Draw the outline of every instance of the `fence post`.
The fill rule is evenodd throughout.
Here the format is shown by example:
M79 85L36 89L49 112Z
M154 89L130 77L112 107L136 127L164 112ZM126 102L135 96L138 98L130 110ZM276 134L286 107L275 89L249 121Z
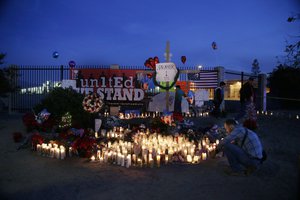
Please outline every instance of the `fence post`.
M60 79L62 82L63 78L63 69L64 71L63 67L65 66L61 65L60 68Z
M241 86L243 86L244 76L244 72L241 72Z
M266 101L266 92L267 78L266 74L259 74L258 77L258 110L262 111L266 111L266 106L267 108Z
M218 71L218 86L220 82L223 81L224 81L225 71L224 67L218 66L220 67L215 67L214 69Z
M8 114L11 115L12 113L12 92L9 92L8 97Z

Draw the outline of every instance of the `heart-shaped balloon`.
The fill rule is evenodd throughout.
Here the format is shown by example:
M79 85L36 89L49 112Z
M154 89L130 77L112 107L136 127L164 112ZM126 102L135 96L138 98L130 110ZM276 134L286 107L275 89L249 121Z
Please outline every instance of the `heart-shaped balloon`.
M186 61L186 56L181 56L181 61L184 65Z

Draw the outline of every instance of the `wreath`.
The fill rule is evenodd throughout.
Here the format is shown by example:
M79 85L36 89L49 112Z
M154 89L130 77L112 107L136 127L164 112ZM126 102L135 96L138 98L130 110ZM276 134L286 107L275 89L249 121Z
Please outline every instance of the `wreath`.
M160 85L157 81L156 78L157 72L155 71L153 75L153 81L155 85L160 87L161 88L165 90L167 90L171 89L175 85L180 73L178 68L177 71L177 72L172 83L172 84L167 87L167 86Z
M82 105L85 111L89 112L90 113L94 113L99 112L103 105L104 105L103 101L97 93L92 93L94 94L88 94L83 100Z

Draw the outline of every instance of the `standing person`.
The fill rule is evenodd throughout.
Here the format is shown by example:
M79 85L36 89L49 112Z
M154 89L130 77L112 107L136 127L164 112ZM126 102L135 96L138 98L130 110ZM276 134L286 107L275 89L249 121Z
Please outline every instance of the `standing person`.
M226 129L227 135L220 143L217 148L217 150L223 150L228 161L230 166L230 169L226 171L227 174L232 175L248 175L255 171L261 164L263 160L263 150L261 142L256 133L244 127L239 126L235 120L231 119L227 119L224 124L224 128Z
M246 114L246 110L247 106L248 105L254 102L255 98L254 88L253 86L254 78L252 77L250 77L246 83L241 87L240 92L240 96L241 110L237 118L238 119L245 117Z
M219 117L222 112L224 112L225 107L224 96L224 88L226 84L222 81L221 83L220 81L219 87L216 88L214 92L214 109L213 114L217 117Z
M176 85L175 99L174 106L174 119L178 119L178 121L182 121L182 109L181 105L182 101L182 97L186 97L185 93L182 91L179 85Z

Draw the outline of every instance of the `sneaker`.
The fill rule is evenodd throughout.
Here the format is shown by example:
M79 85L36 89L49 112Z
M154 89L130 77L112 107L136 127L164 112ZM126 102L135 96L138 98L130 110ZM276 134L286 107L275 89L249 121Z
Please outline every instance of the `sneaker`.
M258 168L254 166L251 166L247 167L247 168L245 172L246 175L248 176L254 173L257 169Z

